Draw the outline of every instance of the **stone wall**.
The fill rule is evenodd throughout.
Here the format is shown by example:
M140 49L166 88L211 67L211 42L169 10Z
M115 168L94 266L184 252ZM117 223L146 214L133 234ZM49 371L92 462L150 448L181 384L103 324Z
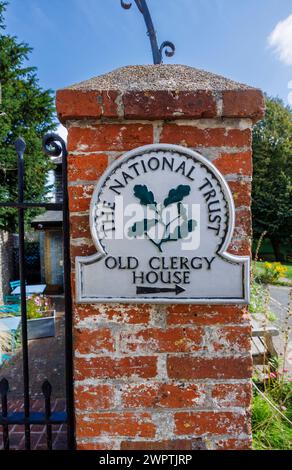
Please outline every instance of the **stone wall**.
M74 357L75 379L76 433L78 449L249 449L251 444L250 410L252 362L250 344L251 328L247 307L240 305L181 305L74 304ZM250 255L251 219L251 186L252 164L251 143L253 122L263 116L263 96L259 91L216 76L187 67L163 66L129 67L57 92L57 106L60 119L68 129L69 166L68 171L71 233L72 285L74 296L74 257L92 254L96 251L91 238L88 219L90 198L96 181L111 162L125 152L138 146L154 143L169 143L182 145L196 150L212 161L225 177L233 194L236 210L236 227L228 252L238 255Z

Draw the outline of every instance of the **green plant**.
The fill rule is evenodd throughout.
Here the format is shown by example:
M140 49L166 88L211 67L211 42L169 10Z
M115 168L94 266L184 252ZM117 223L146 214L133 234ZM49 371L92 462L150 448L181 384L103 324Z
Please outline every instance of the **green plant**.
M270 297L268 289L260 283L255 280L254 280L251 285L251 291L250 298L249 311L252 313L261 313L265 312L269 303L269 299Z
M291 244L292 230L292 208L291 204L292 192L292 161L291 157L292 147L292 115L291 108L287 106L279 99L266 97L266 111L265 118L256 124L253 131L253 161L254 169L252 195L253 232L256 238L265 230L272 245L276 261L282 261L282 243Z
M43 317L50 309L50 305L49 301L45 296L33 295L27 301L27 319L35 319Z
M49 90L43 90L39 84L35 67L31 67L28 63L31 48L25 43L19 41L16 37L5 33L4 15L8 2L0 0L0 82L1 86L0 113L1 118L0 133L0 200L5 201L13 201L17 199L17 160L14 147L15 140L21 135L25 140L27 145L25 160L25 200L43 200L49 189L46 184L48 170L52 168L52 164L42 151L42 137L46 132L56 129L53 93ZM13 208L0 208L0 227L12 231L16 230L17 224L17 211ZM39 209L33 208L25 211L25 221L29 224L32 217L38 213Z
M290 425L284 421L264 398L256 392L253 399L252 414L253 444L253 448L256 450L292 450L292 429Z
M252 409L253 448L256 450L292 450L292 428L291 424L292 412L292 384L286 376L288 371L281 373L275 370L269 372L259 384L254 383L254 391Z
M260 279L265 283L273 284L278 282L281 277L284 277L287 271L287 268L280 263L278 262L273 263L269 262L265 262L262 267L262 269L260 273L259 274Z

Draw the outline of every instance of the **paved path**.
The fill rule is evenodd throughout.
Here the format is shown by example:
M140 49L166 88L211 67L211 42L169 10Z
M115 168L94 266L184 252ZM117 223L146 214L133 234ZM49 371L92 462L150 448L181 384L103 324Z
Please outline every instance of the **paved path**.
M65 411L65 377L64 372L65 368L64 347L64 315L58 312L56 324L56 336L52 338L44 338L37 340L29 341L30 392L30 397L31 411L44 411L44 399L41 390L41 386L44 380L48 379L52 385L52 411ZM23 411L23 386L22 363L22 354L20 349L6 366L0 368L0 381L4 376L9 381L10 391L8 395L8 404L9 412ZM31 430L31 448L34 450L43 450L47 449L46 438L46 430L45 426L37 425L32 425ZM10 427L10 448L13 450L20 450L24 449L24 426L16 425ZM53 437L53 449L67 449L67 444L66 425L52 425ZM3 445L2 434L2 428L0 425L0 451ZM1 402L0 404L0 414L1 412Z
M56 336L51 338L45 338L29 341L29 360L30 382L30 394L32 398L42 398L41 386L45 379L49 380L52 386L52 399L65 398L65 376L64 372L65 368L64 345L64 315L58 313L56 323ZM4 376L9 382L10 391L9 395L10 399L17 399L23 396L22 352L20 348L13 358L4 366L0 368L0 381Z
M292 287L286 287L274 286L270 285L269 290L271 298L270 304L270 308L277 318L275 324L279 328L280 334L279 336L274 338L276 347L279 352L283 353L284 342L283 335L283 330L285 326L287 314L289 303L289 295ZM292 349L292 315L289 320L289 325L291 328L289 336L289 341ZM292 361L285 364L289 370L290 376L292 375Z
M31 425L31 450L47 450L46 427L41 425ZM24 450L25 448L24 426L19 425L10 426L9 433L9 438L10 450ZM67 450L67 440L66 425L52 425L52 442L53 450ZM22 400L9 400L9 412L22 411L23 409L23 404ZM44 405L43 400L31 400L31 411L36 412L44 412ZM52 411L65 411L65 400L57 399L52 404ZM0 429L0 452L3 448L3 442L2 429ZM1 460L1 454L0 456L0 462Z

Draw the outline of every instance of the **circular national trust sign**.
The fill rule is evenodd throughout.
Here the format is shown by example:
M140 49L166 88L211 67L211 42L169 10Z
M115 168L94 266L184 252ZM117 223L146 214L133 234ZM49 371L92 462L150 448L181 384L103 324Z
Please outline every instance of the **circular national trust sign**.
M230 255L226 251L232 236L234 225L234 207L231 193L222 175L208 160L198 153L176 145L157 144L141 147L127 153L115 161L97 183L92 197L90 209L90 228L97 253L90 257L76 257L77 277L77 302L90 302L197 303L247 303L248 299L249 258Z

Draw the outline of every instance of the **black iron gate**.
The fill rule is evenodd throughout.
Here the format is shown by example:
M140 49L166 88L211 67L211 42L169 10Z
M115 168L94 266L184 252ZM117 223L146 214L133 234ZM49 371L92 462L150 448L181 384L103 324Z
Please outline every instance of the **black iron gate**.
M9 451L9 435L10 427L14 425L24 425L25 439L25 449L29 450L31 446L31 425L42 425L46 427L47 449L52 450L52 424L67 424L67 440L69 449L74 449L74 413L73 390L72 335L72 302L70 282L69 219L67 183L67 152L65 143L59 135L51 133L45 136L43 140L43 151L50 157L62 157L62 167L63 201L55 203L43 202L25 202L24 197L24 156L26 145L22 138L17 139L15 146L18 162L18 202L0 202L0 207L14 208L18 210L19 252L19 263L21 306L22 357L23 363L23 411L9 412L9 383L4 377L0 383L0 393L2 408L0 416L0 423L3 433L3 448ZM42 383L42 390L44 398L44 412L32 412L30 404L30 393L29 388L30 384L28 348L26 292L26 271L24 238L25 234L24 217L24 211L31 208L44 208L48 210L61 210L63 214L63 252L64 274L65 320L65 372L66 394L66 412L51 412L51 400L52 388L50 383L46 380Z

